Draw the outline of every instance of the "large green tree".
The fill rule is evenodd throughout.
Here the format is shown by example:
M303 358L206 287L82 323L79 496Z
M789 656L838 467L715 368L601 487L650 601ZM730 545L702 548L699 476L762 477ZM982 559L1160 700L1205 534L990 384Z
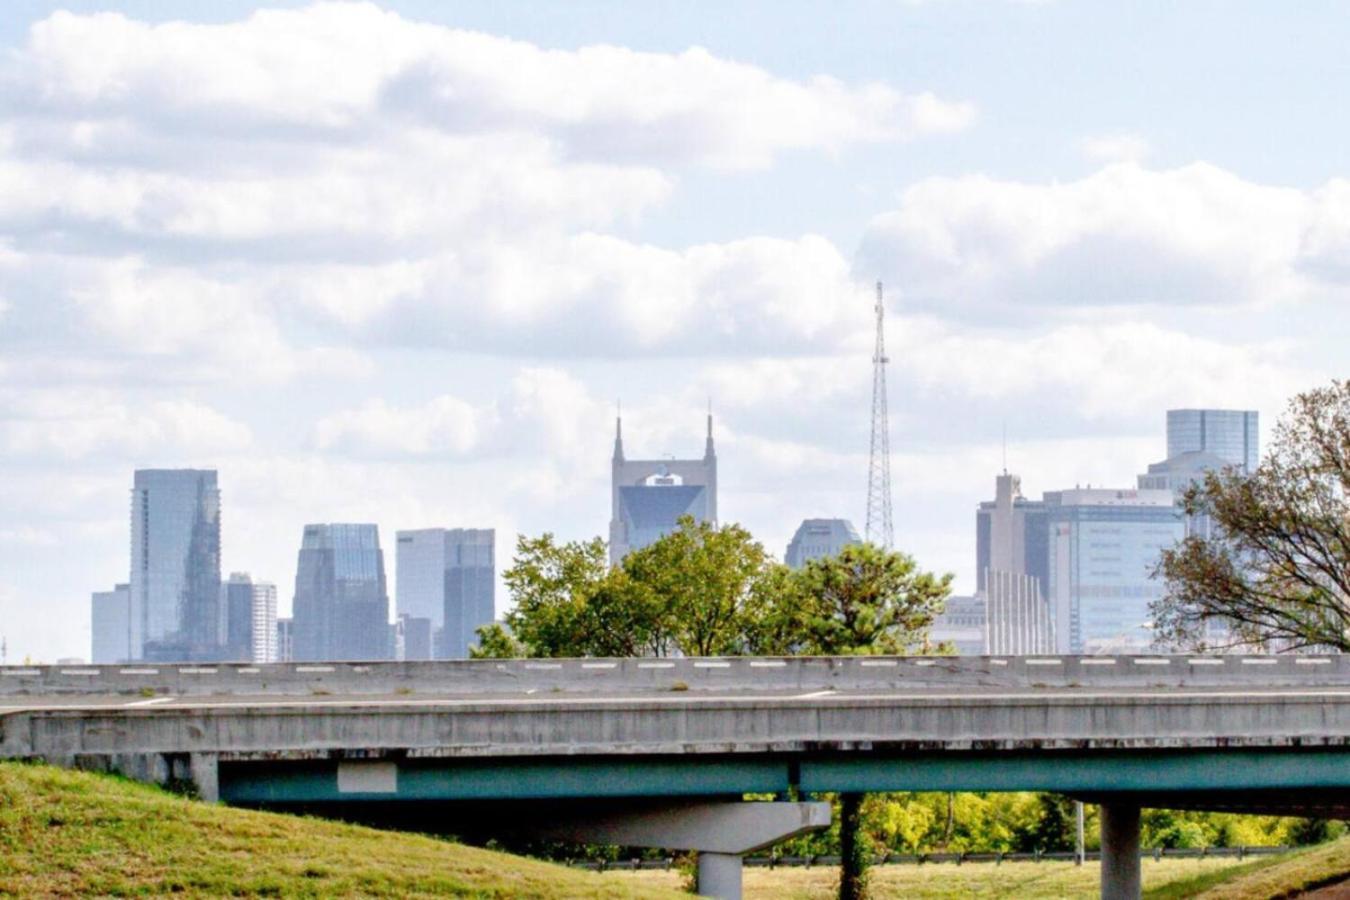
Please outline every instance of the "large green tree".
M1187 492L1183 504L1190 515L1208 515L1216 526L1210 538L1190 537L1162 554L1159 570L1167 585L1164 597L1152 605L1155 633L1175 645L1197 647L1213 640L1210 622L1223 623L1224 644L1282 651L1313 647L1350 651L1350 381L1296 395L1276 429L1269 449L1254 474L1231 469L1211 474Z
M837 556L812 560L797 574L797 592L801 599L799 635L801 652L824 655L904 654L928 647L928 634L935 617L943 611L953 575L939 576L920 569L912 557L867 543L847 546Z
M747 646L747 614L757 586L769 570L770 560L763 548L742 526L731 524L720 527L684 516L675 530L624 558L622 568L637 599L656 616L664 650L674 650L688 656L718 656L744 653Z

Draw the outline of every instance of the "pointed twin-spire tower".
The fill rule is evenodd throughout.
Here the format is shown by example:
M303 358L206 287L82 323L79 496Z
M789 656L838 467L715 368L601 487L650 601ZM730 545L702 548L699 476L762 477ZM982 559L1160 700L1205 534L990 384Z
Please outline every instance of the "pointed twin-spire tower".
M884 340L884 312L882 284L879 280L876 284L875 319L875 345L873 359L872 407L865 539L889 549L893 547L893 530L890 473L890 461L886 367L887 361Z

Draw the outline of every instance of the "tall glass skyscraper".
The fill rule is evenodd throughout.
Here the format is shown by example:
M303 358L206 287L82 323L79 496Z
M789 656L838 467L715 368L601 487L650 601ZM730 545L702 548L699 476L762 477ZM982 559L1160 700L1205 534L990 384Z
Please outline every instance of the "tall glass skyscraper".
M432 648L437 658L466 658L471 645L476 642L476 629L495 620L495 530L430 528L397 532L397 613L412 620L429 619L433 637Z
M219 647L220 557L220 499L216 470L148 470L134 472L131 516L130 647L135 659L167 661L215 658Z
M311 524L305 526L298 560L293 616L293 653L296 661L389 659L391 655L391 634L385 570L376 524Z
M446 556L444 608L440 658L454 659L465 658L469 656L469 648L477 643L476 629L495 621L495 529L451 529L446 531Z
M1187 453L1207 452L1219 457L1227 465L1240 467L1246 473L1254 472L1258 463L1258 412L1248 410L1199 409L1178 409L1167 411L1167 457L1171 459Z

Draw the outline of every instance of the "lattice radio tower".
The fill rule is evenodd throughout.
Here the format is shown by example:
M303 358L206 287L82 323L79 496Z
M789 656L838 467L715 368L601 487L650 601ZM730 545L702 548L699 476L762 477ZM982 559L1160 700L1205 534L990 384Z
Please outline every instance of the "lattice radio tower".
M865 537L868 542L877 543L887 549L892 549L893 540L887 388L886 383L886 365L888 361L884 343L884 308L882 296L882 284L879 280L876 285L876 302L875 307L876 329L873 370L871 431Z

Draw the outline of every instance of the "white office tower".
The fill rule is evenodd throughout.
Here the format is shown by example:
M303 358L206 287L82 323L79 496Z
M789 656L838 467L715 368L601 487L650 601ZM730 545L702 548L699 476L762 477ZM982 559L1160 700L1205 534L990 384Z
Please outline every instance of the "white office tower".
M1055 652L1054 623L1047 601L1041 594L1039 580L1035 577L1003 570L986 570L984 594L985 598L985 652L991 655L1035 655Z
M263 582L255 582L252 586L252 627L251 639L252 647L251 658L253 663L270 663L279 661L277 630L277 590L274 584Z

